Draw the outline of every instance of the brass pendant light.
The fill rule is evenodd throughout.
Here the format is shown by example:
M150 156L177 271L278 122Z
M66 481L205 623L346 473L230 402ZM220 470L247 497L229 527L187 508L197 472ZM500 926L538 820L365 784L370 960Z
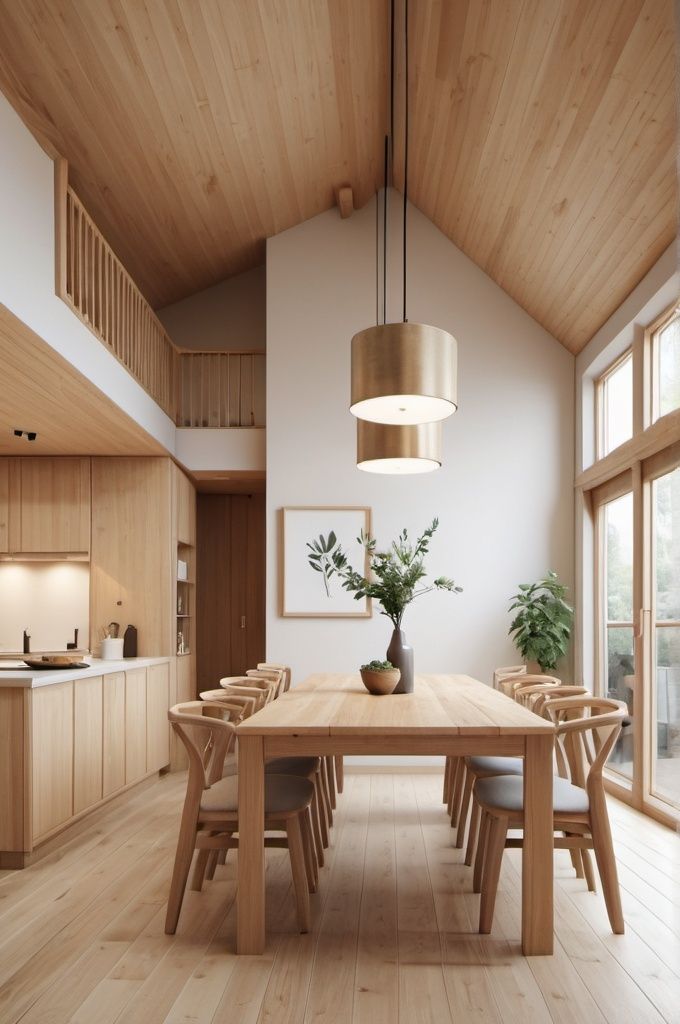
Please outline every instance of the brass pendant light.
M451 334L439 328L419 323L409 323L406 315L408 166L408 0L404 0L405 96L404 180L403 201L403 321L386 324L387 193L387 144L385 165L385 196L383 220L383 322L357 333L352 340L351 367L351 412L360 420L393 425L416 425L442 420L457 410L457 342ZM392 0L391 43L391 85L390 108L394 110L394 0Z
M357 467L363 471L386 474L412 474L429 472L440 468L442 459L441 452L442 426L440 421L408 426L386 424L363 420L357 420Z

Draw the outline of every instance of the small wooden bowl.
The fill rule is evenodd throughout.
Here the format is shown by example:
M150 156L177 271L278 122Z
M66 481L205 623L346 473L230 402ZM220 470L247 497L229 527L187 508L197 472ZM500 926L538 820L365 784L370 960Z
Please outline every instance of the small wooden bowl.
M393 693L400 679L400 669L393 668L386 670L376 670L361 669L360 672L363 684L370 693L374 695L387 695Z

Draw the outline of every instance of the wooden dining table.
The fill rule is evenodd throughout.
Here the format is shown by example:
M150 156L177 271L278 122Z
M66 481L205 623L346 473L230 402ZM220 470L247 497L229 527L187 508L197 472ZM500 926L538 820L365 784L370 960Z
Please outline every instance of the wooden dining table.
M522 948L525 955L541 955L553 953L553 888L552 761L553 725L496 690L466 675L417 675L413 694L374 696L367 693L358 675L315 674L240 724L237 729L239 765L239 832L237 910L237 953L263 954L265 943L264 764L273 757L319 755L503 755L524 757L524 795L525 821L522 857Z

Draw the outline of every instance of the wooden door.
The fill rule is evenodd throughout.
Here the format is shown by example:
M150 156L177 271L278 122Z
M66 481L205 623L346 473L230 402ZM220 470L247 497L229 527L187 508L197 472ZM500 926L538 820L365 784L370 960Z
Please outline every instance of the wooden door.
M265 532L264 495L225 495L199 494L197 528L197 673L199 690L214 688L222 676L241 673L265 658Z
M170 759L169 750L169 725L167 715L169 704L169 664L151 665L147 670L146 715L146 772L158 770L168 765Z
M96 803L102 799L102 752L103 678L99 676L74 680L74 740L73 744L74 756L73 779L73 813L77 814Z
M34 457L20 459L20 517L17 546L12 549L21 552L90 552L90 460L86 458L60 458Z
M103 691L103 771L102 786L103 796L106 797L122 788L126 782L125 741L125 673L110 673L104 678Z
M125 760L125 783L129 784L143 777L146 773L146 723L147 707L146 684L146 669L142 668L125 672L125 735L126 739Z
M31 748L32 770L32 829L34 842L70 818L73 812L73 681L35 688L32 693L32 741Z

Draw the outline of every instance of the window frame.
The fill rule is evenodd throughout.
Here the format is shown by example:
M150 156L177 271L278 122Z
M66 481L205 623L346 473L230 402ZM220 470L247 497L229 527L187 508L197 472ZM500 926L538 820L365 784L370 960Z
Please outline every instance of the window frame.
M595 464L631 440L635 435L635 410L634 405L635 383L635 373L634 350L632 344L614 360L603 373L596 378L595 383ZM605 451L607 434L607 384L610 378L630 359L631 365L632 386L631 391L631 436L609 451Z
M660 336L664 329L670 325L674 320L680 320L680 300L667 307L661 315L646 328L644 341L645 351L645 408L644 427L648 427L670 415L677 413L680 407L661 415L659 411L660 401L659 360Z

